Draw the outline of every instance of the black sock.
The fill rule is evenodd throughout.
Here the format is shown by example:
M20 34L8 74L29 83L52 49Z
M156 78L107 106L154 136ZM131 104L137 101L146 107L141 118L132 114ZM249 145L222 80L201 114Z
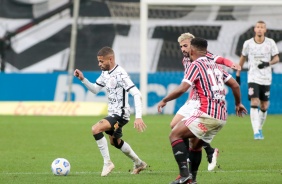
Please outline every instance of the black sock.
M172 148L175 159L178 164L179 168L180 174L182 177L187 177L189 174L188 166L187 164L188 152L185 144L182 138L171 143Z
M186 146L187 152L189 152L189 139L183 139L184 143ZM188 156L187 154L187 159L189 159Z
M102 139L104 136L102 132L99 133L95 135L93 135L93 136L96 141Z
M190 172L191 172L193 176L193 180L196 180L196 177L199 166L201 162L202 156L202 150L194 151L195 150L190 150L189 154L190 166Z
M205 150L207 155L212 155L214 152L214 148L212 148L210 144L205 142L203 142L203 147Z

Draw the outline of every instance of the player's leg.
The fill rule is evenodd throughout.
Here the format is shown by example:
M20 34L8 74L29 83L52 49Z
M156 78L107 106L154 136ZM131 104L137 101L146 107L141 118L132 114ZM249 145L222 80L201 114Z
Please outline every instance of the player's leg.
M176 113L172 120L170 124L171 129L173 129L174 126L184 118L184 116L182 114Z
M191 111L192 113L194 109L198 108L199 104L199 102L194 100L188 100L177 112L172 120L170 124L171 129L185 117L187 117L191 116ZM189 139L185 139L183 140L186 146L188 151L189 151ZM188 157L187 159L189 159Z
M194 105L193 107L193 102L190 101L190 104L189 101L187 101L177 112L173 118L170 124L171 129L185 117L187 116L188 117L192 110L190 109L195 109ZM187 151L189 151L189 139L190 138L186 139L187 138L183 139L184 143L185 143ZM179 174L176 178L177 181L178 179L182 177ZM187 156L187 162L190 162L189 158Z
M202 149L203 141L197 138L191 138L190 141L190 148L191 146L189 153L189 157L190 163L189 168L192 175L192 179L191 183L196 183L197 172L200 164L201 163L202 155Z
M220 120L215 119L204 113L203 113L200 118L195 119L192 123L188 118L186 123L188 127L194 134L197 138L191 139L190 144L191 142L191 148L192 148L190 152L191 164L192 173L196 178L198 168L200 164L201 160L201 147L198 146L199 145L203 146L203 144L207 145L211 142L214 137L221 129L226 123L226 121ZM208 170L212 170L216 167L217 155L216 155L218 150L214 149L213 156L213 158L211 162L208 167Z
M259 130L260 138L263 139L264 139L263 133L262 129L266 119L267 115L267 108L263 108L268 106L268 101L261 101L261 109L259 111Z
M253 130L254 135L254 139L260 139L259 128L259 113L258 108L260 100L259 99L259 88L258 84L253 83L249 83L248 94L250 100L251 100L250 117Z
M124 154L132 160L134 164L132 174L139 174L139 172L146 169L147 165L145 162L141 160L128 143L121 139L122 135L122 127L129 122L127 121L129 120L123 120L125 119L118 118L118 123L115 127L114 133L110 136L109 135L111 145L115 146L116 148L121 150Z
M173 154L178 165L179 171L181 177L175 181L171 183L183 183L192 178L188 168L187 158L189 157L189 153L188 152L185 144L183 140L184 139L191 138L195 137L193 133L187 128L183 121L177 123L172 130L169 137L172 148Z
M263 126L265 122L267 116L267 112L269 105L270 90L270 86L269 85L265 86L260 85L260 103L259 120L259 131L261 139L265 139L264 138L262 131Z
M210 171L214 170L215 166L216 168L217 163L217 159L219 151L218 148L212 148L210 144L205 142L203 142L203 147L205 150L207 155L208 165L208 170Z
M184 118L184 115L180 114L179 111L181 110L181 108L176 115L175 115L170 124L171 128L171 129ZM186 146L187 151L189 151L189 137L188 139L186 138L184 139L183 140ZM177 176L178 179L180 176ZM189 160L188 156L187 159Z
M114 166L114 165L110 159L108 144L106 139L103 134L103 132L104 132L111 129L111 125L109 121L107 119L103 119L99 121L99 122L92 126L92 133L95 139L101 154L104 160L104 164L101 176L106 176L113 170Z

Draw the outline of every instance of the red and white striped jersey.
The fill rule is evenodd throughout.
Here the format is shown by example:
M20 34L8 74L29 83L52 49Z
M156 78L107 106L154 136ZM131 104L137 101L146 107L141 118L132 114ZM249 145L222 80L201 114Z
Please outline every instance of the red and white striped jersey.
M196 60L190 64L184 77L183 82L186 82L193 86L192 91L193 89L193 97L200 101L201 107L198 109L214 118L222 120L226 120L227 116L227 111L225 103L225 88L224 83L230 79L231 75L226 72L218 65L212 60L207 59L207 57L201 57Z

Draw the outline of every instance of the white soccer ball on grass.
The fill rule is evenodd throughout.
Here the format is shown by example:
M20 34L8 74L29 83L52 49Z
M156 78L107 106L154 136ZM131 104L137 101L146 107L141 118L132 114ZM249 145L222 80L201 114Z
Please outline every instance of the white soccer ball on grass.
M53 174L59 176L67 176L69 174L71 166L69 161L67 159L63 158L57 158L52 162L51 167L51 169Z

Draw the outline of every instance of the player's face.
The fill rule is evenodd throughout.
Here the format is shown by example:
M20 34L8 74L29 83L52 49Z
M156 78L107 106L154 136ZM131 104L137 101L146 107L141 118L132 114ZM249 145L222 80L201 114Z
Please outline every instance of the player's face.
M109 71L110 69L110 65L111 57L109 56L97 56L98 62L98 66L100 67L102 71Z
M259 37L264 36L264 35L266 32L266 25L263 23L257 23L254 28L255 35Z
M179 44L184 57L189 57L190 46L191 40L192 39L186 39L182 41L179 43Z
M189 55L191 63L192 62L194 61L194 51L192 47L190 45Z

